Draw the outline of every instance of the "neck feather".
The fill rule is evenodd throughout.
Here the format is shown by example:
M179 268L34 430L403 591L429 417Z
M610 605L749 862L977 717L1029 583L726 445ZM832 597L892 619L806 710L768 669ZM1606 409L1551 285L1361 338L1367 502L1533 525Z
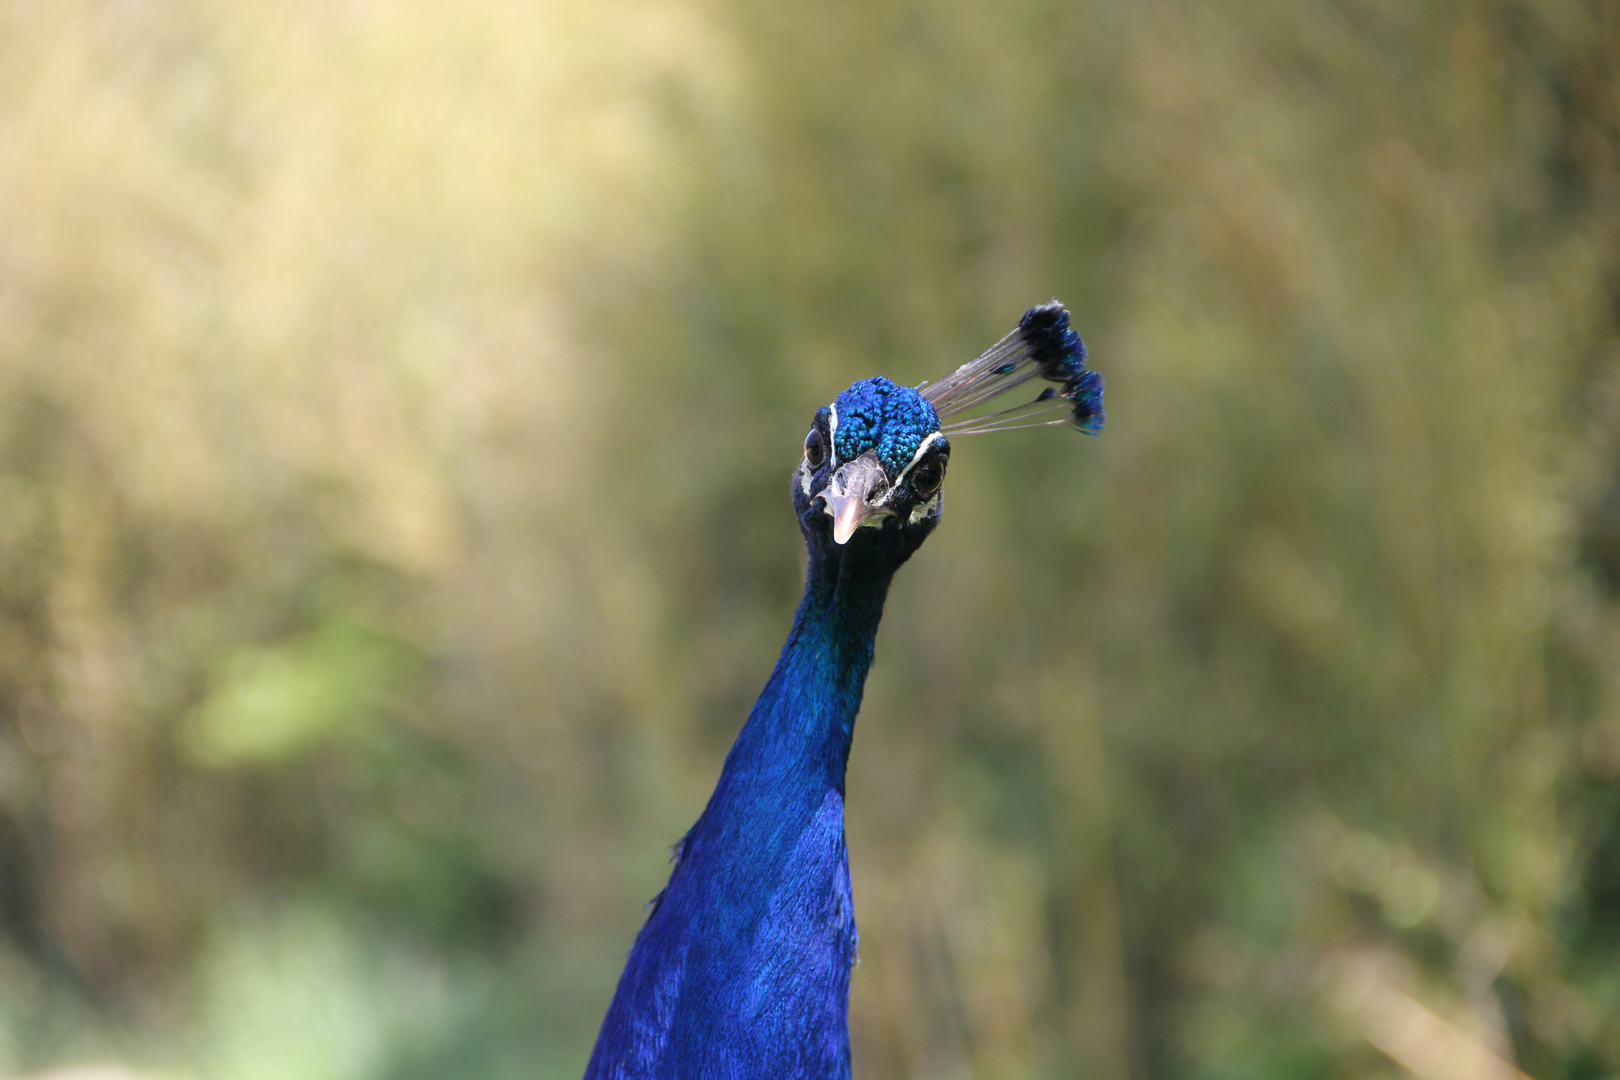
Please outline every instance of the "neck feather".
M770 1076L803 1080L849 1080L850 1058L847 1025L849 973L855 957L856 937L843 835L843 786L849 748L886 593L896 565L812 546L805 593L778 663L728 756L708 807L681 844L678 865L636 942L586 1072L587 1080L634 1075Z
M831 787L842 793L853 728L873 656L874 643L893 569L868 565L856 559L822 554L813 548L803 597L777 665L726 761L716 799L732 786L780 797L782 786L821 790Z

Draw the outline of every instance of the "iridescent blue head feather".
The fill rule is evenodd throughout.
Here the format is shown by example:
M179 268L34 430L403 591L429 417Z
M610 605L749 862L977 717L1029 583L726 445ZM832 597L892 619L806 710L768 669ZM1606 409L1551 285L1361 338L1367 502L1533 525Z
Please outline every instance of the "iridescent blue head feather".
M867 450L875 450L881 464L890 475L897 476L911 460L926 437L939 430L939 418L935 409L917 390L899 385L884 377L875 377L856 382L838 396L834 406L837 414L835 449L838 460L851 461Z

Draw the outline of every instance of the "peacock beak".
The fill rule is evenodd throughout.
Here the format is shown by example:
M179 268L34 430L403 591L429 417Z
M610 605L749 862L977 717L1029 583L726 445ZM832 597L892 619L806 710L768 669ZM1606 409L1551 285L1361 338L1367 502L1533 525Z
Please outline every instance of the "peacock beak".
M821 495L826 501L826 511L833 519L833 538L836 544L845 545L860 526L874 519L892 513L887 508L872 503L888 489L889 482L874 451L868 451L838 469Z

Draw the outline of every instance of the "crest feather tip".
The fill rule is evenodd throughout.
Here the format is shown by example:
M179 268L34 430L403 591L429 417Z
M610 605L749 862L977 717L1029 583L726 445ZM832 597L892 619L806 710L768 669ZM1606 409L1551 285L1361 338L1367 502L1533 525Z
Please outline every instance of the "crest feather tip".
M1066 387L1062 395L1075 403L1072 412L1072 424L1088 435L1098 435L1105 424L1106 415L1103 405L1104 381L1100 373L1087 369L1076 379L1071 387Z
M940 429L950 435L971 435L1036 426L1067 423L1088 434L1097 434L1103 425L1103 380L1086 366L1087 347L1071 325L1069 311L1056 300L1027 309L1012 331L975 360L968 361L945 378L918 389L944 419L962 414L968 418L945 423ZM977 412L980 406L1037 378L1053 384L1040 391L1032 400L987 413Z
M1061 303L1055 301L1029 308L1020 320L1019 333L1038 369L1042 378L1054 382L1064 383L1078 377L1084 369L1087 350L1079 334L1071 328L1069 311Z

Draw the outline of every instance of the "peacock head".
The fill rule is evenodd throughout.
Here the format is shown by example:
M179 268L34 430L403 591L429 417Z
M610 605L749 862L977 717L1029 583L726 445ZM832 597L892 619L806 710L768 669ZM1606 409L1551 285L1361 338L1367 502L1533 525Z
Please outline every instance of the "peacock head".
M994 346L941 381L911 389L879 376L857 381L815 415L794 480L794 502L808 543L826 553L872 552L897 566L919 547L941 519L944 481L953 438L1052 424L1068 424L1089 435L1098 434L1104 422L1102 377L1085 366L1086 349L1062 305L1055 302L1028 309L1017 327ZM988 414L978 407L1034 379L1045 383L1034 398Z
M942 499L942 484L951 449L933 405L916 390L881 377L859 380L817 412L804 444L803 455L795 479L795 502L808 540L834 549L857 550L884 548L905 556L918 547L938 521Z

